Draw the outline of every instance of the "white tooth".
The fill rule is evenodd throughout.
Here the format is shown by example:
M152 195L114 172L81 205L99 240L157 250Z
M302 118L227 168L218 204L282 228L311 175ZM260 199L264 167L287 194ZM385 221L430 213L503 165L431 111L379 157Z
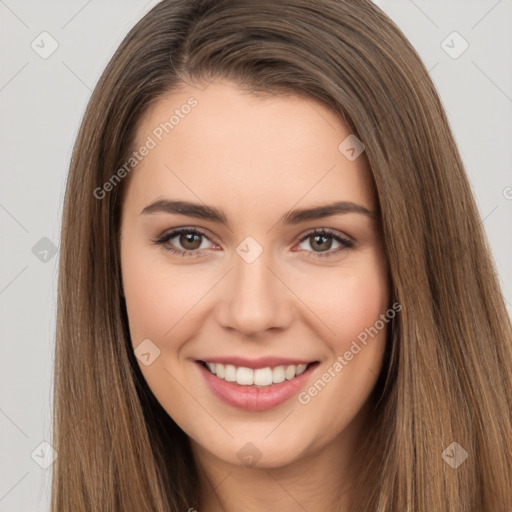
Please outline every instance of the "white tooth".
M307 364L293 365L285 366L281 365L274 368L267 367L254 370L246 367L237 367L231 364L211 363L208 362L207 365L211 372L227 382L236 382L240 385L245 385L268 386L279 383L292 379L297 376L302 374L307 368Z
M287 366L285 370L285 378L288 380L290 380L295 377L296 371L296 365L289 365L291 366Z
M233 365L228 364L226 365L225 366L225 374L224 379L229 382L235 382L236 380L236 367Z
M225 374L225 367L223 364L217 363L216 366L216 374L219 378L223 378L224 380Z
M284 381L285 381L285 367L283 366L278 366L273 369L272 374L272 379L273 383L280 383Z
M297 365L296 376L300 375L301 374L306 370L307 366L307 364L299 364L301 365Z
M253 385L254 379L254 372L252 369L244 367L238 367L236 373L236 382L240 385Z
M270 367L259 369L254 370L254 384L260 386L267 386L272 384L272 371Z

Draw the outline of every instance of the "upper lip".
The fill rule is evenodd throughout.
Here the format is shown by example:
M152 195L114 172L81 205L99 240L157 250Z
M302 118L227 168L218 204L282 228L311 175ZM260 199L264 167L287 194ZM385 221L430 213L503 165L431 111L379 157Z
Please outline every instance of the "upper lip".
M231 356L229 357L209 357L198 360L209 363L219 363L225 365L229 364L238 367L245 367L254 369L270 367L295 365L306 364L317 362L314 360L308 360L292 358L288 358L273 356L266 356L254 359L249 359L242 357Z

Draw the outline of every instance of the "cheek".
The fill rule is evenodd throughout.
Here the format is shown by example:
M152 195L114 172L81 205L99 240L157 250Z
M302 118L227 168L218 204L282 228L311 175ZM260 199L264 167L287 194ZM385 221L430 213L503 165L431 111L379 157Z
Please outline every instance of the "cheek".
M185 318L189 321L194 311L193 307L208 290L207 282L191 270L192 266L188 265L175 268L171 272L171 267L162 263L162 257L159 251L148 251L147 248L128 251L128 243L126 249L122 254L122 271L123 285L128 316L132 343L136 345L146 338L161 341L172 332L174 337L182 326L186 323L181 320Z
M351 276L340 281L340 289L326 298L326 305L329 309L329 315L333 323L337 338L346 342L354 339L367 328L375 324L381 314L385 313L388 306L388 290L385 281L380 273L367 272Z
M384 260L377 254L372 253L367 255L354 265L341 266L336 269L327 269L328 273L323 271L315 276L310 275L295 276L294 281L297 292L305 304L315 315L315 331L321 333L333 352L341 353L348 349L352 341L368 328L374 325L379 318L389 307L389 287Z
M338 269L341 271L332 274L329 288L325 287L326 280L316 281L315 285L309 280L309 305L323 322L317 322L317 332L327 333L326 329L319 325L324 324L330 328L323 340L328 347L330 354L316 380L299 394L298 401L311 418L309 428L311 432L322 431L316 437L310 448L318 447L332 439L345 429L362 408L377 381L386 347L386 338L391 316L387 314L390 307L389 300L389 286L386 275L386 269L381 259L376 256L367 260L368 264L358 267Z

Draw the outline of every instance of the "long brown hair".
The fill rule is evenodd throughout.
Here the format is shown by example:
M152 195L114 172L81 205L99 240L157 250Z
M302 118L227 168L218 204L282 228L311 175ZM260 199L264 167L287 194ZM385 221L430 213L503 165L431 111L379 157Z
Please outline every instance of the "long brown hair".
M131 346L120 278L119 246L119 214L125 180L110 186L107 193L95 194L131 156L135 129L150 104L186 83L206 83L217 78L228 79L255 92L298 95L324 102L365 145L377 196L395 300L403 306L389 334L386 356L374 393L372 424L365 443L359 447L357 478L353 488L351 512L373 511L502 512L512 505L512 331L481 222L448 121L432 81L415 50L394 23L369 0L262 0L162 0L125 37L102 75L90 99L72 155L64 205L60 257L54 397L54 447L59 455L53 466L52 511L182 511L198 506L198 473L186 435L158 403L143 378ZM463 448L469 456L458 468L448 462L461 455Z

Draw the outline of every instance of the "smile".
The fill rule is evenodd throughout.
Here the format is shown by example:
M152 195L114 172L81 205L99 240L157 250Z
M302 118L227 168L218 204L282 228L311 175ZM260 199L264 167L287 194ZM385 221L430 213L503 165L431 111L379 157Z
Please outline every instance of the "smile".
M223 402L233 407L254 411L264 411L278 406L285 403L298 393L312 377L320 363L316 361L307 363L252 368L227 364L208 362L197 360L195 365L199 370L212 394Z

